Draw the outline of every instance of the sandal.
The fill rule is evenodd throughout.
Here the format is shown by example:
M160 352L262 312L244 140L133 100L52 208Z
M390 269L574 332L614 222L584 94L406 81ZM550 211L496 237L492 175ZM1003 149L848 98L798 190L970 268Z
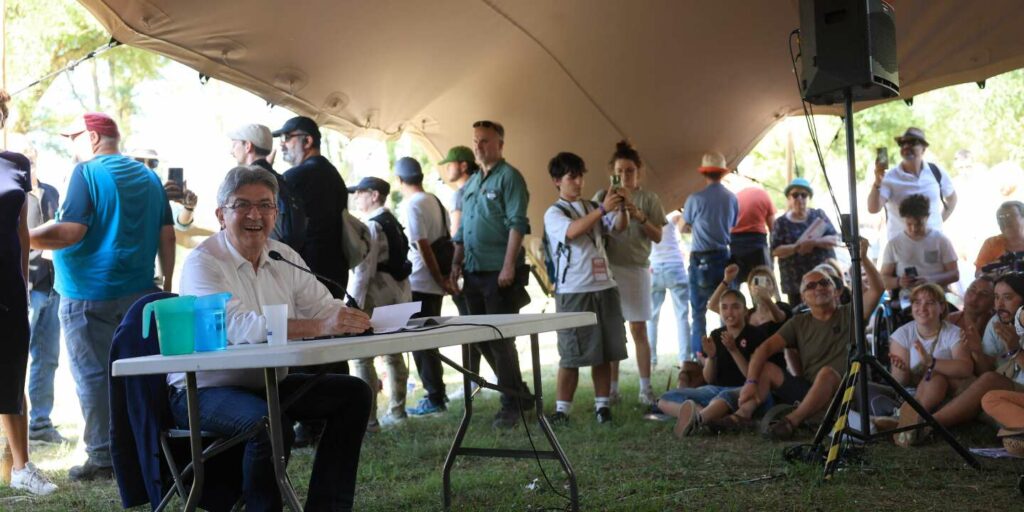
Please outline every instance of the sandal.
M733 414L716 420L708 421L704 423L712 433L731 433L747 431L757 426L753 419L745 418Z
M771 424L766 434L769 439L779 441L788 440L793 437L796 428L785 415Z

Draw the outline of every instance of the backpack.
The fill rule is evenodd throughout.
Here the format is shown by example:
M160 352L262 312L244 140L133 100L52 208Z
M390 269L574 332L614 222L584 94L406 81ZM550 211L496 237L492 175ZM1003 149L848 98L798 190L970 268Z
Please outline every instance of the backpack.
M565 281L568 268L571 264L571 247L560 240L553 255L551 252L551 247L549 238L546 229L542 239L544 265L549 279L555 291L557 291L558 284ZM577 220L574 214L575 210L558 202L553 205L560 210L567 217L571 220ZM582 200L585 215L598 208L598 204L592 201ZM566 264L562 271L561 277L558 273L558 258L564 253L566 256Z
M370 219L381 226L388 242L388 262L377 264L377 272L387 272L397 281L404 281L412 274L412 265L408 258L409 242L400 223L390 211L386 210L380 214Z
M444 234L439 238L430 244L430 246L442 276L446 277L450 275L454 256L454 244L451 237L449 219L448 213L438 198L434 196L443 218Z

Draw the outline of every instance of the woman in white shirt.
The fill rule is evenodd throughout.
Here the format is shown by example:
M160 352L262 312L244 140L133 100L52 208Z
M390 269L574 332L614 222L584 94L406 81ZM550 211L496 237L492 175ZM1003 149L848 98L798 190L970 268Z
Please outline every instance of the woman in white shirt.
M953 396L957 389L956 380L972 376L973 365L969 351L961 341L961 329L945 320L947 309L944 292L938 284L930 283L915 287L911 293L913 321L902 326L891 335L889 354L893 376L903 385L909 388L916 388L915 398L926 410L933 411L947 398ZM899 427L912 425L919 419L908 404L904 404L900 411ZM918 438L919 429L895 434L894 439L899 446L908 446Z

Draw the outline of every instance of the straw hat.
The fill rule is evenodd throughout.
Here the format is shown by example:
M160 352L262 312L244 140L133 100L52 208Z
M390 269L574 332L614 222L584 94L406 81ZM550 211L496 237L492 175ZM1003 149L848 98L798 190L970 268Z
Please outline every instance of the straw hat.
M701 166L698 169L699 172L704 174L711 173L729 173L730 171L726 166L726 159L720 152L708 152L703 155Z
M997 437L1003 438L1002 439L1004 447L1011 455L1018 457L1024 457L1024 429L1009 429L1003 428L997 433Z

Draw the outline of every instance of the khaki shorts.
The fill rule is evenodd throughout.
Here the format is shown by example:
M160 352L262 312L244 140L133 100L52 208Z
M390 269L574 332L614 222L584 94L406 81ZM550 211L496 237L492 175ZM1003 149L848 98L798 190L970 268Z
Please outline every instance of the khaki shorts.
M560 359L559 366L563 368L578 368L627 359L626 337L619 293L617 288L613 287L602 291L581 293L556 294L556 311L560 313L565 312L594 312L597 318L597 324L578 328L558 330L557 334Z

